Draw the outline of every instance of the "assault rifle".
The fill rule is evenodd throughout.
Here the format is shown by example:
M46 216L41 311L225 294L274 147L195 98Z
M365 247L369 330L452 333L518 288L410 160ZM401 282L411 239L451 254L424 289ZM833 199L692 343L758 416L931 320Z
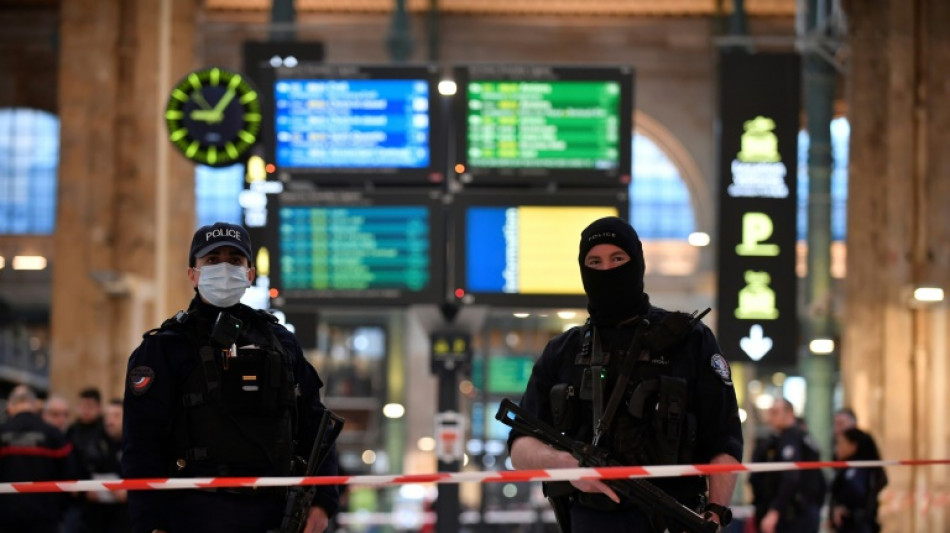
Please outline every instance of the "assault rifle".
M316 475L319 469L331 452L333 444L342 430L345 420L329 410L325 409L318 427L316 437L308 460L305 465L303 475L308 477ZM302 532L306 524L312 502L318 487L317 485L296 485L289 489L281 526L278 530L272 530L267 533L298 533Z
M715 523L707 520L660 489L645 480L637 479L601 480L623 499L629 502L648 515L658 531L666 529L672 533L716 533L720 527ZM581 467L596 467L625 466L611 458L605 450L594 445L581 442L564 435L551 426L535 417L510 400L503 399L495 418L506 425L520 432L533 437L546 444L567 452L577 459ZM559 520L559 527L565 527ZM568 518L567 527L571 526ZM513 419L509 413L515 414Z

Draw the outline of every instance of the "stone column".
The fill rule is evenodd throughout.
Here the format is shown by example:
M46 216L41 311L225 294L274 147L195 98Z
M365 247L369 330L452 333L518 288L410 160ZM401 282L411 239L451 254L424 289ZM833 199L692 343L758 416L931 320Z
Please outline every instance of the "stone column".
M950 65L950 4L931 0L888 0L877 2L846 1L850 32L849 115L851 129L848 235L848 253L841 369L846 404L855 406L861 427L871 430L887 459L947 458L950 454L950 441L947 434L948 376L947 315L941 307L932 308L913 306L909 292L914 285L928 283L950 289L950 177L950 152L945 145L950 126L946 74ZM948 525L941 508L926 505L926 498L947 489L945 467L897 467L888 469L890 481L882 511L886 531L945 531Z
M170 86L195 66L195 29L200 0L75 0L62 3L59 107L61 116L61 151L55 259L53 267L51 389L72 399L82 386L97 385L106 397L122 395L126 360L144 332L187 303L192 292L185 276L188 246L194 226L194 192L193 169L167 142L162 114Z

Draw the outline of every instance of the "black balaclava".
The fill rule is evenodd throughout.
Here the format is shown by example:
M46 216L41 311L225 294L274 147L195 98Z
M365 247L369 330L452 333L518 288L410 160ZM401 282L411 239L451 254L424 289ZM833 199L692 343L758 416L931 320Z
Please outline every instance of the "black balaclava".
M581 235L579 259L581 275L585 291L588 297L588 308L592 323L603 326L612 326L646 311L649 307L649 300L644 291L644 281L645 265L641 241L633 227L619 217L605 217L595 221L582 231ZM625 251L630 257L630 261L616 268L605 270L598 270L585 266L584 260L590 249L601 244L613 244Z

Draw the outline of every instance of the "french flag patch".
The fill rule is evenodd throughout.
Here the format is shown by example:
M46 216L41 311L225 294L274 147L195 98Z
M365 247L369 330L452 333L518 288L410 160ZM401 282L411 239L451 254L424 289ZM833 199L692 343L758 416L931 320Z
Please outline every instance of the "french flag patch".
M148 391L154 381L154 372L150 367L144 366L139 366L129 371L128 376L128 386L130 391L135 395L141 395Z

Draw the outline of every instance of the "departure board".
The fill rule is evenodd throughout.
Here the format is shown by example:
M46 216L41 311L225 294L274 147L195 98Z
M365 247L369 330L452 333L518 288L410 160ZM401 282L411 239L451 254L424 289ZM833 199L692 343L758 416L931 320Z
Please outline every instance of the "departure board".
M403 195L390 193L382 197L360 193L336 192L332 193L284 193L278 203L275 225L277 253L274 285L286 301L312 300L327 303L397 303L434 300L444 294L442 271L443 253L443 216L434 199L423 194Z
M303 168L314 167L344 168L348 167L381 168L397 167L422 168L429 166L429 84L424 80L345 80L293 79L277 81L275 85L276 163L279 167Z
M473 81L468 84L468 110L466 119L468 126L468 164L477 167L529 167L573 169L616 169L619 165L620 82L554 81L507 82L503 81Z
M458 145L456 157L461 181L468 183L512 184L551 181L568 185L598 186L630 183L631 160L632 69L545 67L479 66L455 69L460 95L457 99Z
M262 100L272 113L270 120L265 120L264 135L268 160L274 162L278 180L306 179L321 185L345 186L371 184L413 185L444 182L446 127L437 88L439 72L435 66L357 65L332 65L317 63L302 63L291 67L277 67L270 74Z
M577 257L580 232L594 220L607 216L621 216L626 213L626 193L521 196L516 193L503 196L484 194L460 199L461 205L454 209L458 221L456 231L456 244L462 248L461 264L456 267L456 298L472 303L528 305L548 303L554 305L583 305L586 301L580 276Z

